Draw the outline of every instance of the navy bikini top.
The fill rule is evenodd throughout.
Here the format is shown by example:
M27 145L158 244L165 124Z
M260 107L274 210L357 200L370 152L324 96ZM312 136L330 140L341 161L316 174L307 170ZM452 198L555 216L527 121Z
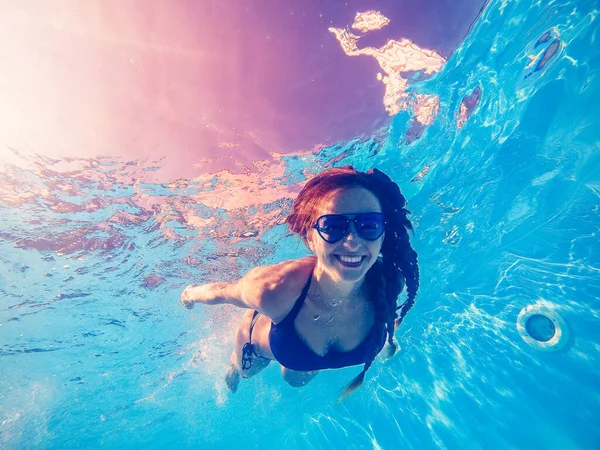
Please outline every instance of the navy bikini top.
M334 348L330 348L326 355L322 356L315 353L299 336L294 325L295 320L306 298L312 278L312 273L301 294L290 313L278 324L272 323L269 335L271 351L278 362L284 367L298 371L309 371L327 369L333 369L362 364L366 362L371 352L371 339L374 332L380 336L375 340L378 354L385 344L386 336L385 327L376 326L374 325L367 337L354 349L350 351L340 351Z

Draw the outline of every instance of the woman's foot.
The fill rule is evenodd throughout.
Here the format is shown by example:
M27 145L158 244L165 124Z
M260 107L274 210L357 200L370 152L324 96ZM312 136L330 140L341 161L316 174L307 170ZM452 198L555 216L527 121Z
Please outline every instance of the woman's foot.
M231 365L229 370L225 376L225 381L227 385L227 386L231 391L235 393L237 390L239 384L240 376L238 372L235 367Z

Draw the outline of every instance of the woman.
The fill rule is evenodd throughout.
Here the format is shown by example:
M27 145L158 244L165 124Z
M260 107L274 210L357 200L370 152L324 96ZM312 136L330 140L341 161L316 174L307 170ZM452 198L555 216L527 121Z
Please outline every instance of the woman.
M303 386L316 376L319 370L364 364L363 370L347 387L342 397L348 395L362 384L366 372L387 341L386 356L391 356L397 351L392 334L413 305L419 284L419 273L416 253L410 245L408 231L413 228L407 217L406 202L397 184L379 170L373 169L365 173L347 167L327 169L308 181L298 196L286 221L292 231L300 236L315 255L274 265L255 268L233 283L212 283L199 286L188 286L181 295L181 303L190 310L195 303L212 304L229 303L249 310L244 316L239 327L226 381L230 389L235 392L240 379L254 376L275 359L281 364L283 377L291 386ZM398 308L396 303L406 283L408 300Z

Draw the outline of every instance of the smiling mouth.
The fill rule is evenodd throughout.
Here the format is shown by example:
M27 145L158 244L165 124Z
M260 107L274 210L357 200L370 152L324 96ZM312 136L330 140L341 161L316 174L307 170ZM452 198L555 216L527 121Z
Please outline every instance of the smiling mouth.
M366 258L366 256L350 256L334 255L337 260L345 267L357 267L361 266L361 265Z

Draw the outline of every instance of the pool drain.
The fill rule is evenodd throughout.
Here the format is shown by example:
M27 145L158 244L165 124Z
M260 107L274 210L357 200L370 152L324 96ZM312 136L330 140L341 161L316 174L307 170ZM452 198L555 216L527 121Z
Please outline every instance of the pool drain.
M553 310L546 306L540 305L530 305L523 309L519 314L517 321L517 328L520 335L525 342L532 347L538 350L545 351L556 351L562 349L568 341L569 335L569 331L565 320Z

